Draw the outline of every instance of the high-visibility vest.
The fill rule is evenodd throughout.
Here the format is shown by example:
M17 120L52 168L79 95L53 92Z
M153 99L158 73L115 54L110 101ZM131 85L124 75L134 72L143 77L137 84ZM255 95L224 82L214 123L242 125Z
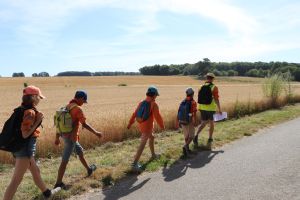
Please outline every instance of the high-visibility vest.
M213 98L212 103L207 105L205 104L198 104L198 110L211 111L216 111L217 107L217 106L215 102L214 97ZM215 85L213 84L210 85L212 93L215 87ZM211 83L205 83L207 85Z

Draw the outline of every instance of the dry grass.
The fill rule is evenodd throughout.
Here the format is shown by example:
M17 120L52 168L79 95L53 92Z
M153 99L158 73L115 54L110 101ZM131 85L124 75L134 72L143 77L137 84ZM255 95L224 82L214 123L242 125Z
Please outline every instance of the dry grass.
M173 129L177 109L180 102L185 96L185 87L192 86L196 91L202 82L191 77L175 76L166 77L150 76L121 76L119 77L62 77L40 78L0 78L0 92L4 98L1 104L0 115L0 127L2 127L5 121L9 116L14 108L20 104L24 82L40 87L47 98L40 103L39 110L44 113L45 117L43 124L42 136L39 138L38 147L38 156L45 157L50 157L60 152L61 148L55 148L53 144L55 132L53 125L53 113L60 107L68 103L77 89L85 89L88 93L88 104L83 107L90 124L105 134L103 141L99 141L92 135L88 135L84 129L81 135L81 142L85 149L106 141L118 141L138 134L136 129L126 130L126 125L132 112L135 108L138 102L144 98L147 87L152 84L158 86L161 95L157 99L161 112L166 123L167 128ZM230 105L237 101L242 102L248 102L261 101L263 93L261 88L262 79L240 78L236 78L232 81L231 79L221 79L215 83L219 86L221 106L230 109ZM0 162L11 162L11 156L0 151ZM293 83L293 87L294 93L300 93L300 84ZM120 87L119 84L126 84L127 86Z

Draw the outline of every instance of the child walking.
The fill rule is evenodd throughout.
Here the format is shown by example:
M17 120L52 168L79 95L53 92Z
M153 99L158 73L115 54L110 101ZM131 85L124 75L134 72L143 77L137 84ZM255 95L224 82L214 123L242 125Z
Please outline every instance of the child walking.
M102 133L96 130L90 125L86 122L86 118L81 107L84 103L87 103L87 92L80 90L75 93L75 97L70 101L67 107L70 111L71 116L73 124L73 129L71 133L61 134L63 135L57 134L56 137L55 144L57 145L61 144L59 139L61 135L64 141L64 149L62 155L62 159L61 163L59 167L56 183L54 188L60 187L66 189L66 185L62 182L69 159L74 150L79 157L80 161L87 171L87 176L90 176L96 169L96 165L88 165L87 161L86 161L83 153L83 149L79 142L79 132L80 124L90 132L92 133L100 139L102 138Z
M194 95L194 90L191 88L187 88L186 91L186 97L181 103L179 107L177 119L177 121L181 127L184 134L185 143L182 149L183 153L183 156L187 157L189 154L193 154L189 147L189 145L192 141L194 137L195 133L196 120L197 104L195 100L193 99Z
M23 118L21 124L21 133L23 138L29 138L27 143L23 144L21 149L13 153L13 155L16 159L15 163L15 167L12 178L10 183L6 189L4 196L4 200L11 200L16 192L18 187L20 184L27 169L29 169L32 175L34 182L42 192L44 197L47 198L51 196L54 192L47 188L41 177L40 171L37 165L34 157L36 150L36 143L37 139L40 135L40 132L38 128L44 118L43 113L39 112L36 107L39 104L40 100L45 98L42 94L39 88L34 86L28 86L23 90L23 94L21 107L16 109L23 109L24 111Z
M157 88L154 86L150 86L147 91L146 94L146 99L140 102L133 114L128 124L127 128L130 129L130 128L135 121L138 121L138 126L139 130L141 133L141 141L136 153L134 157L134 160L132 164L132 170L139 172L143 171L142 170L142 167L138 162L147 142L149 139L149 147L152 155L151 159L155 159L159 156L155 154L154 145L154 137L153 133L154 123L154 118L162 130L163 129L165 129L164 123L159 111L159 108L155 100L159 94Z

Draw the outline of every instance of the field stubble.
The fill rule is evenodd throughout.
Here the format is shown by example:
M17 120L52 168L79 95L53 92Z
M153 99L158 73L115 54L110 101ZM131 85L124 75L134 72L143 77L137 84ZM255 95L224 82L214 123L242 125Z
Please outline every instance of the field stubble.
M190 77L180 77L176 76L168 77L162 77L152 76L148 77L139 76L127 77L122 76L120 77L62 77L40 78L0 78L0 91L4 98L1 104L0 115L0 127L2 127L14 108L20 104L24 82L40 87L43 93L47 98L41 102L38 108L44 115L42 134L38 141L38 156L45 157L50 157L59 153L62 147L58 148L54 147L55 128L53 124L53 115L57 109L67 104L72 98L76 90L83 89L88 92L88 104L84 105L83 109L87 117L87 122L105 134L101 141L91 134L83 130L80 136L81 144L86 148L93 147L107 141L120 141L125 138L133 137L138 134L136 127L131 130L126 129L127 122L139 101L144 99L146 90L149 85L156 85L159 89L160 95L157 99L161 113L165 121L167 129L173 129L175 124L175 119L179 103L185 96L185 89L189 86L193 87L196 92L203 81L196 80ZM250 81L241 78L242 81L236 80L232 82L229 80L215 82L219 89L221 105L226 112L226 108L236 102L258 101L262 99L263 95L261 87L261 79L254 79ZM11 156L6 153L0 152L0 162L4 163L11 162ZM294 93L300 93L300 84L293 84ZM117 86L120 84L125 84L128 86Z

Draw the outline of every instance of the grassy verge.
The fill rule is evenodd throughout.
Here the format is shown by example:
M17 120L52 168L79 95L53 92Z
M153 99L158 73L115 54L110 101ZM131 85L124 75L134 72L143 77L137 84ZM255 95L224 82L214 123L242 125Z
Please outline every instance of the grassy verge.
M139 143L139 139L134 139L118 143L109 143L84 152L89 163L94 163L99 167L91 178L82 178L87 174L81 165L79 160L74 157L71 159L66 172L64 182L69 184L69 190L62 191L55 196L54 199L64 199L74 195L79 194L92 189L101 187L112 184L116 181L126 176L129 172L129 167L133 156ZM300 104L293 106L287 106L281 109L272 110L234 120L217 123L214 136L215 140L214 146L220 146L243 137L252 135L260 129L291 119L295 118L300 116ZM161 159L149 162L150 152L147 147L142 156L141 161L144 165L145 171L154 171L164 166L169 166L181 160L181 149L183 142L183 137L181 133L177 131L158 133L155 142L156 151L162 154ZM51 159L40 159L40 166L43 178L49 186L53 186L55 182L58 167L60 162L60 158L53 158ZM26 173L23 181L16 194L15 199L41 199L41 197L36 195L41 193L34 184L32 179L30 173ZM0 199L3 198L3 194L6 187L10 180L13 169L11 165L0 165ZM204 130L200 142L204 144L207 138L207 130Z

